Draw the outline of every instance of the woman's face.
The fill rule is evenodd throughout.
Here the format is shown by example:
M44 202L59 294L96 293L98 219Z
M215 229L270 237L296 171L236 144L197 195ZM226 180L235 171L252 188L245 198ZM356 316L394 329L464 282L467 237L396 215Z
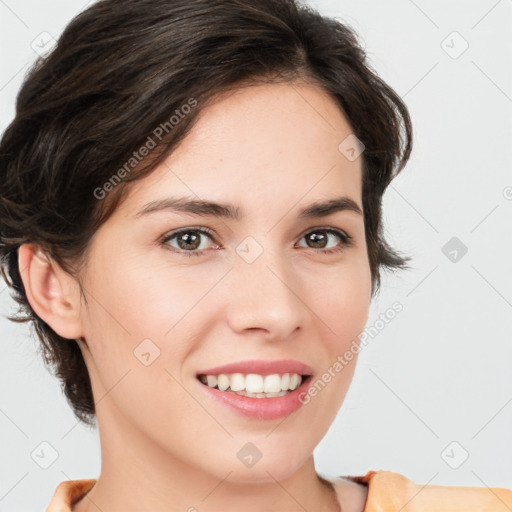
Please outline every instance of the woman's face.
M88 303L82 309L81 322L86 343L79 342L91 376L101 436L114 459L156 457L165 464L175 461L223 478L231 471L230 481L249 482L286 478L301 468L328 429L344 399L354 372L356 357L341 369L335 364L365 327L371 295L371 279L362 214L352 209L316 210L316 215L300 215L316 204L348 198L362 211L361 158L347 158L346 143L340 144L353 132L335 103L321 89L296 83L252 86L221 97L203 112L194 128L178 149L149 176L132 184L124 201L93 238L83 282ZM216 367L256 360L270 363L286 360L281 366L232 368L223 373L242 373L242 383L282 385L288 370L314 375L295 393L273 398L234 397L234 393L207 387L197 375L222 373ZM238 210L238 217L227 216L227 210L196 205L195 210L150 207L169 200L214 202ZM314 397L305 394L309 385L330 370L331 378ZM307 366L302 368L289 366L290 360Z

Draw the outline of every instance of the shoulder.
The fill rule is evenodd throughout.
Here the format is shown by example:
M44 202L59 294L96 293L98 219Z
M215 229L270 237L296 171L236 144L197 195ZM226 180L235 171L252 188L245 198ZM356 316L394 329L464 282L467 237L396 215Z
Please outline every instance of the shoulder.
M335 490L342 512L366 512L365 505L367 501L369 486L363 482L356 481L357 477L345 477L325 478L330 482Z
M363 508L358 510L364 512L372 512L383 510L387 512L393 512L406 509L411 512L423 512L427 510L436 510L436 512L475 512L483 510L491 510L495 512L510 512L512 508L512 490L503 488L491 487L449 486L416 483L400 473L389 471L381 470L377 471L369 471L363 476L347 476L339 477L333 481L338 488L340 493L351 492L353 488L346 483L354 484L367 490L366 500Z
M92 488L96 481L96 479L81 479L79 480L69 480L61 482L57 487L49 504L45 512L70 512L72 504L75 502Z

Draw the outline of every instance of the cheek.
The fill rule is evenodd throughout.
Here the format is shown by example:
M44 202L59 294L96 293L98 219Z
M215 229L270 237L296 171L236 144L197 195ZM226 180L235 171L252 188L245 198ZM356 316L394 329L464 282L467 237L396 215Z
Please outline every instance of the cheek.
M369 266L363 263L359 265L340 265L322 279L308 280L308 302L320 321L329 342L328 348L330 353L338 353L347 346L362 332L367 322L371 297L371 278Z
M190 283L167 270L134 262L120 260L110 271L100 270L110 268L96 260L96 271L85 285L88 302L86 337L94 360L93 365L94 381L97 387L97 395L106 397L98 406L112 411L112 402L135 424L143 423L142 418L151 418L147 423L161 426L154 430L180 428L181 420L172 411L185 411L191 407L190 397L177 382L181 380L180 367L188 352L193 339L187 331L187 314L201 296L201 291L208 283L201 285L201 280L195 280L195 288L191 288Z
M140 260L124 261L120 258L119 263L108 272L97 272L86 286L97 300L89 299L88 324L86 332L98 372L98 378L107 390L130 370L129 380L139 382L138 388L130 391L131 401L144 400L143 393L158 389L168 389L175 382L171 375L180 381L187 370L184 364L191 353L199 346L216 314L216 305L209 294L226 270L213 271L202 265L174 267L160 263L148 264ZM179 400L179 389L175 389L174 399ZM109 268L97 263L97 269ZM185 399L180 407L187 406ZM127 402L126 407L133 407Z
M109 268L104 260L96 263L98 270L88 286L97 301L93 299L95 310L94 314L101 318L101 328L116 331L123 337L129 334L131 340L147 338L165 339L166 335L193 309L215 281L215 276L209 275L198 266L191 268L164 265L137 258L123 260L121 255L117 263L110 265L110 270L105 272L100 269Z

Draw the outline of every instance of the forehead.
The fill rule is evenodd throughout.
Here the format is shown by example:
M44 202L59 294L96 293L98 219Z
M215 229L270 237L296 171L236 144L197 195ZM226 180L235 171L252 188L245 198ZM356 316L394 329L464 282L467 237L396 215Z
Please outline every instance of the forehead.
M350 161L340 149L340 145L352 133L352 129L336 102L319 86L300 83L252 85L222 94L200 112L193 128L173 153L148 176L131 184L122 206L131 211L149 201L169 195L202 198L239 204L245 201L262 204L276 200L283 207L304 197L305 202L335 195L352 196L360 205L362 156Z

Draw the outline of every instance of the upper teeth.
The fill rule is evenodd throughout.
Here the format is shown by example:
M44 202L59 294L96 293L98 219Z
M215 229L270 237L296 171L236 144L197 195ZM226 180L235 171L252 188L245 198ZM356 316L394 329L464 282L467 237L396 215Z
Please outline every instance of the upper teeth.
M234 373L235 374L202 375L199 379L210 387L218 387L219 390L224 391L229 388L233 391L240 391L244 390L250 393L276 393L282 391L293 390L299 387L302 379L301 375L294 373L276 374L266 375Z

